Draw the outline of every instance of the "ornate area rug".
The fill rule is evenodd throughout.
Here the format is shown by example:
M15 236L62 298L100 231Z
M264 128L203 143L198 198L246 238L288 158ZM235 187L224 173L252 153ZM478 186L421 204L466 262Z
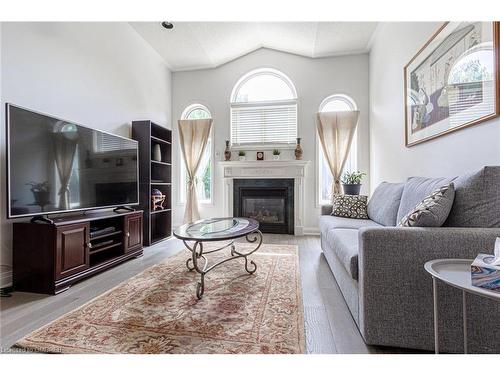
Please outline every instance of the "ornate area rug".
M209 272L205 278L205 293L201 301L196 298L196 286L200 275L187 270L185 263L190 253L183 251L161 263L146 270L75 310L21 339L15 346L39 352L56 353L305 353L303 310L299 271L297 246L283 245L263 245L258 251L249 257L257 263L258 269L252 276L245 272L243 259L227 262ZM229 254L221 252L208 255L210 263Z

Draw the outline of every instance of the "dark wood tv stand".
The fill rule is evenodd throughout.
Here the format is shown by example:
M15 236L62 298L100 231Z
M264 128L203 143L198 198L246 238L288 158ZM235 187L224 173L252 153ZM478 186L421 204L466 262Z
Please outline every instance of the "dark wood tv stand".
M14 291L18 291L51 294L57 294L67 289L76 282L132 258L141 256L143 252L143 211L124 212L102 211L82 214L75 216L67 216L55 218L51 218L52 223L26 222L13 224L13 283Z

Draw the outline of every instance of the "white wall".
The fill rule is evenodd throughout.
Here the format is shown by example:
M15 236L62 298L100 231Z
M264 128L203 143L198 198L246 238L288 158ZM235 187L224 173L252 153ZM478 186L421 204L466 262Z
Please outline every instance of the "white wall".
M176 124L186 106L193 103L205 104L210 110L214 119L214 154L217 154L214 179L214 200L212 206L200 205L201 217L222 215L222 177L217 162L223 158L224 143L230 136L230 117L229 100L234 85L240 77L251 70L262 67L276 68L286 74L295 84L298 94L298 133L302 140L304 155L303 160L311 160L306 181L306 210L305 229L314 230L318 226L319 208L316 204L316 134L314 117L322 100L331 94L342 93L350 96L355 100L361 112L358 134L358 169L365 171L369 171L368 110L368 54L314 59L267 49L260 49L217 68L173 73L173 92L172 123ZM173 169L174 181L179 181L179 167L181 162L178 144L177 126L174 126L174 146L173 163L177 167ZM181 223L184 207L178 205L178 183L175 182L173 191L174 205L174 225ZM292 151L282 154L282 157L292 158ZM247 152L247 157L255 158L255 152ZM367 179L365 189L369 189Z
M0 261L3 266L11 266L11 245L12 221L6 221L5 182L5 122L3 112L5 101L124 136L130 136L130 124L132 120L150 119L162 124L169 124L171 117L171 73L157 53L126 23L31 23L2 23L1 28L1 100L2 110L0 154L2 197L0 201L1 221L0 242L1 246Z
M381 181L403 181L409 176L415 175L432 176L452 176L477 169L485 165L500 165L500 118L454 132L409 148L404 147L404 87L403 68L414 55L439 27L441 23L382 23L376 31L370 54L370 153L371 175L370 184L372 191Z

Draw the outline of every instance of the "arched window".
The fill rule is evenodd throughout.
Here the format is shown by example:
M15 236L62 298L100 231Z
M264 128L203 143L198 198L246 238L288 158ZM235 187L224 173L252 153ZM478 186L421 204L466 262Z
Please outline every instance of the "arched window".
M318 154L318 190L319 204L328 204L331 200L331 194L332 176L322 150L321 145L318 140L317 144ZM345 95L340 94L337 94L326 97L321 103L319 107L319 112L352 111L357 110L356 104L353 99ZM350 152L343 171L352 171L356 170L357 140L357 131L354 135L350 150Z
M231 142L233 146L252 146L282 144L295 144L297 135L297 92L291 80L283 73L275 69L262 68L251 71L240 78L234 87L230 98L231 124Z
M201 203L210 203L212 198L213 182L213 176L212 172L213 168L212 163L212 134L210 134L205 151L196 175L196 185L198 201ZM213 118L208 108L201 104L192 104L185 108L181 116L181 119L188 119L192 120L197 119L204 119ZM184 162L181 154L181 161L180 180L181 184L180 193L180 201L185 202L187 183L187 175Z

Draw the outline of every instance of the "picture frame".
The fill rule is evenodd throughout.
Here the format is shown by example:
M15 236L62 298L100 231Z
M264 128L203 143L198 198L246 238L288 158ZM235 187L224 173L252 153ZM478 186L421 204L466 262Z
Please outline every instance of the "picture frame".
M264 160L264 152L262 151L257 151L256 154L256 160L260 161Z
M407 64L404 69L405 146L410 147L470 126L476 125L500 115L500 22L446 22L439 28Z

